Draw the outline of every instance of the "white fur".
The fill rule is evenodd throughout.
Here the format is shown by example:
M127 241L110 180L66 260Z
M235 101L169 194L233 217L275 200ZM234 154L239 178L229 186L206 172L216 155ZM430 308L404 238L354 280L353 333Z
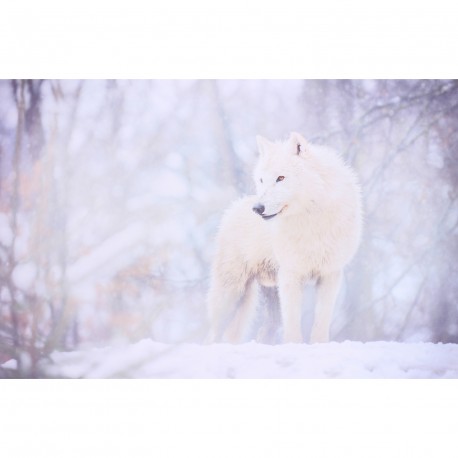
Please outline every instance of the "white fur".
M208 303L210 325L209 342L223 339L237 342L242 338L255 314L257 282L265 286L278 286L283 327L283 337L285 342L302 342L301 319L301 304L304 283L311 280L317 280L317 300L310 342L328 342L333 309L341 282L343 268L352 259L359 245L362 225L360 188L354 173L335 152L325 147L309 144L300 134L292 133L288 141L274 143L257 136L260 155L254 174L258 195L247 196L234 203L225 213L218 233ZM264 216L277 215L265 220L253 211L253 206L264 205Z

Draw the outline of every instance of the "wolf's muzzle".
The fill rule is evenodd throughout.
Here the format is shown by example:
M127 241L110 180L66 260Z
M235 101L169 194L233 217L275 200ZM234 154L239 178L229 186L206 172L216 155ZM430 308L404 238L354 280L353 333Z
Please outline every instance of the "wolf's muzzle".
M265 206L259 203L252 208L252 209L254 212L262 216L263 213L265 209Z

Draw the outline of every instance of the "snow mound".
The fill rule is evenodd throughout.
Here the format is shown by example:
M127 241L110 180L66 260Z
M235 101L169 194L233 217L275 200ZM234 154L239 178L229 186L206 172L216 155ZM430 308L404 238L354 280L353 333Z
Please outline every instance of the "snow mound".
M332 343L311 345L303 344L266 345L253 342L240 345L222 344L205 345L189 344L170 345L147 340L143 340L135 344L67 353L55 351L42 369L50 377L89 378L300 378L458 378L458 344L378 342L363 343L355 342Z

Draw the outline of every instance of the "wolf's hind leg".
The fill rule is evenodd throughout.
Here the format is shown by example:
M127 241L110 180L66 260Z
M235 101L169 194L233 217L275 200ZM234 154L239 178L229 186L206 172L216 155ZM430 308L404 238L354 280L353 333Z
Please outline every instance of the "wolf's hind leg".
M228 324L234 316L236 309L236 305L240 298L240 292L233 288L221 285L213 284L210 289L207 300L207 309L209 325L209 331L206 339L206 343L213 343L221 340L223 334Z
M258 292L258 283L251 278L246 285L245 290L237 304L237 308L235 314L224 335L223 340L233 343L239 343L243 341L247 334L254 319L256 313Z
M281 323L280 302L278 294L278 288L274 286L272 287L261 286L260 289L261 302L260 307L262 311L262 322L257 334L256 340L261 343L270 344L278 343L280 338L279 333Z

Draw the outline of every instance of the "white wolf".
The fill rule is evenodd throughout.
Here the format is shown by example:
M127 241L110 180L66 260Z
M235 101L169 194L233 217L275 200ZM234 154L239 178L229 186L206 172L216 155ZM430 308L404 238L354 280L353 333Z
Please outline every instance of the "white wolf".
M210 326L208 341L225 340L236 342L244 337L256 309L258 284L278 287L284 342L302 342L301 319L302 286L309 281L316 281L317 296L314 320L310 339L312 343L328 341L333 308L341 283L343 267L352 259L359 245L362 225L361 194L355 174L333 150L308 143L300 134L292 133L287 141L274 143L258 135L259 158L254 174L258 195L244 197L233 204L224 215L217 238L216 251L208 297L208 311Z

